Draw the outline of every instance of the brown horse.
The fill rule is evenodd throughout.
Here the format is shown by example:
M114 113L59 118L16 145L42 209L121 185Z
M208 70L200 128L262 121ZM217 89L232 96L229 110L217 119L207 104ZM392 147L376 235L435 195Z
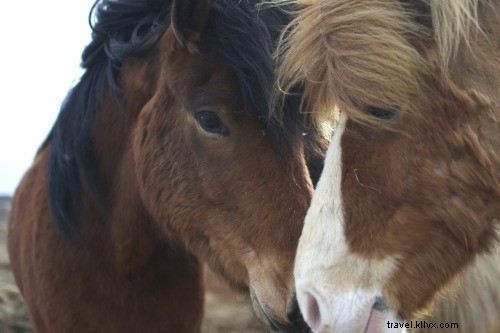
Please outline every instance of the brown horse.
M306 320L315 332L372 332L399 331L412 320L420 317L452 282L466 275L474 261L485 256L496 247L500 209L500 2L487 0L425 1L382 0L297 0L302 6L284 38L279 53L280 60L278 85L280 94L298 85L305 89L303 105L314 114L318 122L335 119L337 124L325 161L325 167L312 201L299 244L295 267L297 299Z
M279 125L268 121L269 103L273 82L273 48L281 28L289 22L286 15L275 9L256 10L254 1L196 0L103 0L94 5L93 39L83 53L84 76L68 95L52 130L18 188L13 200L8 243L13 272L27 304L35 332L200 332L204 301L203 268L204 261L237 291L249 293L257 315L272 327L298 333L286 318L286 303L293 286L292 270L296 247L312 192L311 171L320 168L322 140L317 131L303 132L304 117L290 100L285 121Z

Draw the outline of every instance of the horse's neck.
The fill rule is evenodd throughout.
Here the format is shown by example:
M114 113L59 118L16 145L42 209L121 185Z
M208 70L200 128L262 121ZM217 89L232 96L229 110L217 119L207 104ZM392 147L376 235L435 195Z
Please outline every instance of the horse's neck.
M459 53L455 61L451 63L450 69L451 77L458 86L466 91L473 90L489 100L489 107L478 110L476 114L467 118L467 124L476 133L483 148L484 156L490 161L498 183L500 180L500 126L500 4L489 2L491 7L484 5L479 12L482 31L470 37L470 46L462 45L463 49L469 47L472 52L466 51ZM493 221L498 223L500 211L500 203L497 198L493 197L492 205ZM497 194L500 189L497 188Z
M472 33L470 40L469 45L463 43L455 59L451 64L450 71L453 81L466 91L474 90L488 98L491 102L492 106L490 110L486 110L478 119L478 124L472 124L476 127L482 129L480 134L484 142L500 157L500 38L500 4L490 2L481 6L479 13L482 31Z
M92 253L92 261L97 261L101 270L100 280L117 287L103 292L105 298L118 298L117 303L135 302L128 315L134 324L148 332L159 331L158 327L172 327L161 331L180 331L176 327L182 327L178 322L188 322L187 326L196 326L202 316L204 288L202 263L192 255L178 248L173 249L164 239L161 230L149 214L141 199L140 189L137 181L132 146L136 124L137 114L145 101L132 105L125 100L119 110L110 95L104 101L95 121L92 138L94 151L99 171L99 181L106 204L105 210L100 210L88 193L84 191L85 205L94 218L88 223L81 223L83 241L86 249ZM178 305L181 309L190 308L186 313L176 309ZM142 319L151 323L141 323ZM137 98L129 94L129 98Z
M117 110L115 103L109 94L104 100L95 121L92 136L94 153L97 161L99 176L99 189L103 195L105 203L104 211L97 215L101 225L107 226L116 262L116 268L124 272L129 272L139 268L143 262L147 262L160 245L161 240L160 235L154 233L152 225L148 220L147 212L142 206L134 176L134 167L130 147L133 122L124 110ZM98 210L90 195L84 195L83 199L87 201L86 207Z
M469 34L468 42L462 41L455 55L452 59L450 68L452 76L458 83L463 85L467 88L479 87L484 91L489 93L491 91L495 92L494 96L498 98L498 85L494 87L499 81L498 75L500 71L500 59L498 56L500 52L500 4L489 1L485 1L484 5L480 2L478 12L478 16L480 31L473 25Z

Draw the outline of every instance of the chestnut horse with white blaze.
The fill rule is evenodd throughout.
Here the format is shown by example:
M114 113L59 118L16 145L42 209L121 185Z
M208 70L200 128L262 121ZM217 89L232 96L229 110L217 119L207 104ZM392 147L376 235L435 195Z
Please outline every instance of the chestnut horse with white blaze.
M286 315L286 304L293 288L293 264L297 245L313 189L311 177L317 177L322 166L322 151L326 146L319 132L310 129L305 137L304 117L291 99L286 108L286 120L280 124L268 121L270 95L273 84L273 48L281 30L289 21L288 16L276 9L255 10L256 1L204 0L102 0L95 3L92 40L82 54L84 73L78 84L69 92L54 126L16 191L9 220L8 246L13 273L24 297L34 330L40 332L161 332L192 333L200 331L204 300L203 267L205 263L236 290L250 295L256 315L272 328L299 333L303 328L292 326Z
M284 35L278 54L280 64L278 69L277 100L296 86L303 86L304 92L302 106L313 114L318 123L335 120L336 126L325 162L325 166L308 211L295 262L296 295L302 314L314 332L374 332L401 331L401 326L422 317L440 295L464 279L463 285L473 291L471 276L500 279L498 269L474 262L478 260L498 264L497 244L500 206L500 2L483 0L427 1L385 0L277 0L278 3L298 3L301 7ZM499 282L490 287L499 295Z

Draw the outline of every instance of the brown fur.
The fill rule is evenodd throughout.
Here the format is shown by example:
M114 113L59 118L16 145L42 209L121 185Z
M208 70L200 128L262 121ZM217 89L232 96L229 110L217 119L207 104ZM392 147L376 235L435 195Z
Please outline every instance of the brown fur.
M385 287L385 296L391 299L393 307L399 309L401 318L411 319L417 311L425 308L438 290L474 259L474 254L488 250L494 240L494 218L498 215L500 186L494 167L498 162L492 154L483 148L471 125L481 113L486 113L489 109L479 105L475 95L457 95L458 91L444 90L438 86L431 86L422 108L430 111L428 117L409 120L401 117L399 121L410 126L403 128L404 134L374 129L349 120L342 141L344 151L357 147L355 151L343 154L343 191L346 219L346 237L353 251L367 257L402 256L399 269ZM427 281L417 284L413 281Z
M278 55L280 61L278 86L285 93L299 83L305 86L304 103L320 123L328 119L336 106L349 117L342 139L342 189L345 211L345 235L353 252L365 257L383 258L394 254L399 259L399 268L384 286L383 293L390 308L397 312L402 319L408 320L420 317L445 286L472 265L476 256L490 251L497 242L496 230L500 216L500 126L500 7L498 1L430 1L430 12L420 11L414 3L392 0L365 1L315 0L299 2L303 5L284 40ZM399 112L393 121L378 119L364 111L368 105Z
M117 111L111 93L104 100L92 134L101 187L109 209L102 213L82 181L82 211L74 239L65 242L52 225L47 196L47 161L51 144L40 150L17 190L13 200L9 224L8 246L14 275L27 303L29 315L36 332L199 332L203 313L203 262L207 261L211 268L238 291L251 294L258 317L267 322L265 315L286 324L286 302L293 285L292 266L302 223L312 194L312 186L301 143L294 154L283 154L270 137L263 135L263 124L240 110L238 84L228 67L209 45L197 40L183 40L184 45L195 43L197 48L182 46L170 27L160 42L158 49L148 60L129 59L122 70L123 110ZM195 122L194 113L204 107L212 107L231 130L231 135L226 138L208 134ZM193 98L194 91L204 93L206 100Z

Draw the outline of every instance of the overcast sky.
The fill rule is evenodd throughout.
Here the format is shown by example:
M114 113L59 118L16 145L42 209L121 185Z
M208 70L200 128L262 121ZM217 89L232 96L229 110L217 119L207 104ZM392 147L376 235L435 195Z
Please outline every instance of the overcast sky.
M68 90L81 75L80 56L84 47L90 40L90 29L88 25L88 14L94 0L54 0L48 1L26 0L24 1L5 1L0 12L0 167L0 194L12 194L24 173L31 163L37 149L49 131L59 111L60 105Z

